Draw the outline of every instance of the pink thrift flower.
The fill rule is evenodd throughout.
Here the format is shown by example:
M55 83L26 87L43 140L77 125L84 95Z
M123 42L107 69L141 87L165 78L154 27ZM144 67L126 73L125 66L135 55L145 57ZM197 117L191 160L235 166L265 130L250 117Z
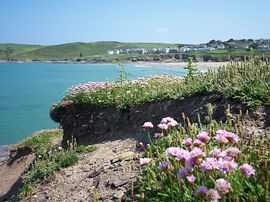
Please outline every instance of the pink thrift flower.
M201 142L202 140L202 142L207 144L209 142L210 138L208 133L206 132L202 132L198 134L197 137Z
M203 199L207 196L208 190L208 188L204 186L200 186L195 193L195 195L199 198Z
M163 123L161 123L156 126L162 130L167 130L168 129L168 125Z
M155 133L154 136L155 139L159 139L163 137L163 134L161 133Z
M231 156L230 157L226 151L223 151L219 153L218 156L220 158L223 160L225 160L229 161L233 159Z
M56 149L59 151L63 151L64 149L60 146Z
M240 169L241 173L247 177L251 177L250 176L255 174L255 169L250 165L246 163L247 164L242 164L244 165L240 166Z
M192 174L191 176L188 176L186 177L189 183L193 185L195 181L196 177L195 178Z
M147 128L148 129L153 128L153 124L150 122L146 122L143 124L143 128Z
M160 162L159 164L159 168L162 170L169 170L171 166L171 163L167 161L163 162Z
M221 196L220 196L218 191L215 189L209 189L207 193L207 198L212 202L217 202L219 198L220 200L221 198Z
M224 179L221 178L221 179L216 180L215 184L215 188L221 193L224 195L230 192L231 190L232 192L232 188L229 182Z
M192 169L197 166L200 165L201 161L200 159L194 158L190 158L186 160L185 165L187 168Z
M179 123L174 120L173 120L167 123L168 128L169 127L174 127L178 125L178 124Z
M179 178L183 178L189 174L189 169L184 167L185 168L180 169L179 172Z
M170 117L166 117L162 119L161 122L163 124L168 124L170 122L174 121L174 119Z
M221 145L226 144L229 142L228 140L223 134L217 133L215 137L216 140L218 144L223 144Z
M235 134L231 132L229 132L225 131L227 132L223 135L228 139L229 142L233 143L234 142L238 142L239 140L239 139L238 135Z
M210 152L212 156L217 157L215 158L219 157L220 152L221 154L221 149L219 148L215 148Z
M184 163L185 163L185 162L189 157L189 151L183 149L179 149L177 155L176 156L176 160L180 161Z
M231 147L225 150L225 152L226 152L228 156L234 157L240 154L241 152L238 148L234 147Z
M186 138L182 141L182 145L183 144L186 146L191 146L192 144L192 139L190 138Z
M174 127L178 125L178 122L173 119L174 118L168 117L166 117L162 119L160 123L160 124L164 124L168 126L169 127Z
M199 148L195 147L190 153L190 158L193 158L198 159L203 157L204 155L205 157L205 153Z
M193 143L194 146L197 147L201 147L205 145L205 143L198 139L196 139Z
M167 157L174 156L176 157L177 156L180 151L181 153L181 150L184 150L178 147L170 147L166 149L165 153Z
M239 141L239 137L235 134L231 132L229 132L225 130L217 130L216 133L216 137L215 137L218 143L221 144L225 144L229 142L234 143L232 142L237 142Z
M213 169L218 169L219 167L219 166L218 162L216 158L206 158L206 160L202 162L202 166L201 164L202 170L203 172L210 171L215 170Z
M140 165L146 165L150 163L152 159L150 158L140 158Z
M236 169L238 165L232 160L231 161L220 159L218 162L219 166L219 170L224 173L226 174L230 172L231 172Z

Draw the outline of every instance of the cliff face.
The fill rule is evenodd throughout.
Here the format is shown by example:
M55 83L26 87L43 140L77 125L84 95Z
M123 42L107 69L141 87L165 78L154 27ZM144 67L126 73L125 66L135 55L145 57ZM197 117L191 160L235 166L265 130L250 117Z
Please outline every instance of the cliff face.
M265 128L269 126L269 116L270 112L269 108L264 107L250 108L243 104L239 101L225 98L221 95L217 94L212 94L210 95L194 95L181 100L171 100L152 103L147 103L134 107L124 114L120 114L118 110L114 107L102 108L95 108L88 105L80 105L76 104L71 101L63 101L59 108L52 108L50 115L53 120L60 123L64 131L63 143L65 143L73 137L76 138L79 144L90 144L104 141L105 140L112 140L121 139L127 137L131 137L140 140L144 139L146 136L142 128L143 122L150 121L155 125L157 125L163 117L169 116L175 118L179 123L183 123L182 112L189 118L191 122L197 122L199 113L202 121L207 113L207 106L209 103L213 105L214 109L214 113L213 118L219 121L226 121L226 110L228 105L230 105L232 115L238 114L240 110L244 113L240 118L247 122L250 126L254 125Z

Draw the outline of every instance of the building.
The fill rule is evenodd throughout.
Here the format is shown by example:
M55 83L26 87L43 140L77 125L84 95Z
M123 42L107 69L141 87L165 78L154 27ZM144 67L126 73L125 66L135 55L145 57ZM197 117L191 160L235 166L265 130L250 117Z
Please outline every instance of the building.
M270 50L269 45L259 45L257 48L258 51L265 51Z

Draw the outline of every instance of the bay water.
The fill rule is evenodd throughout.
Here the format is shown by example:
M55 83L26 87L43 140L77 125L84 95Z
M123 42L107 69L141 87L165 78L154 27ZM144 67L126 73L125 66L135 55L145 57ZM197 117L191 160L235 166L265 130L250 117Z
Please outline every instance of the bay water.
M51 120L49 116L49 111L52 105L63 98L67 89L72 86L81 83L85 83L91 81L115 81L119 75L120 66L113 64L64 64L42 63L0 63L0 145L9 144L14 144L35 132L44 129L58 127L58 125ZM129 79L135 79L139 77L144 77L152 75L159 75L166 74L178 76L184 76L186 72L185 68L157 65L125 65L127 72L131 74Z

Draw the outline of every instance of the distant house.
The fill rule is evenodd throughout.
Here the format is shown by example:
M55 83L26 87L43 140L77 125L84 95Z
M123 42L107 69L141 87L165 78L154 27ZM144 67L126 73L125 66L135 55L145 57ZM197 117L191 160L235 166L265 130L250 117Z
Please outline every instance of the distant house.
M245 44L236 44L235 47L237 49L248 49L249 47L249 45Z
M108 50L107 53L109 55L114 55L114 51L112 50Z
M186 46L182 47L179 49L179 52L189 52L190 50L190 48L188 47L184 47Z
M204 48L200 48L197 50L206 51L211 51L215 49L216 48L210 47L206 47Z
M257 48L258 51L265 51L270 50L269 45L259 45Z
M225 49L225 45L222 43L218 44L216 46L217 49Z
M170 48L169 51L169 53L177 53L178 52L178 48Z

